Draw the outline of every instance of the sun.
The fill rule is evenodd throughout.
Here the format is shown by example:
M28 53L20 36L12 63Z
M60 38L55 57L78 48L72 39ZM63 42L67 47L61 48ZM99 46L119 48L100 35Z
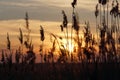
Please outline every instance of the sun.
M71 54L74 50L74 45L70 43L69 42L68 48L68 50Z
M64 42L64 46L66 50L68 50L71 54L74 50L74 44L70 42L72 41L70 40L69 39L67 43L66 39Z

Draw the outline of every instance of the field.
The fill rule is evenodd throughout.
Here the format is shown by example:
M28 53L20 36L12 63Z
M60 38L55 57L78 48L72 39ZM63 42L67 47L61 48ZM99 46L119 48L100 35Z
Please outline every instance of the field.
M120 80L120 75L119 77L120 71L120 64L118 63L95 63L97 64L89 63L38 63L40 64L35 64L34 67L30 65L20 64L16 65L18 64L13 64L11 68L9 69L8 65L0 65L0 80Z

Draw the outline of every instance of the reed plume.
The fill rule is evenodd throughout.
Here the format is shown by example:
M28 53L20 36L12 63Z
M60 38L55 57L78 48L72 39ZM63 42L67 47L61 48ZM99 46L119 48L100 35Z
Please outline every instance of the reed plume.
M29 29L29 20L28 22L29 19L27 11L25 15L26 17L25 16L26 24L26 29Z
M21 28L19 28L20 36L18 37L21 44L23 44L23 34Z
M77 0L73 0L73 2L71 4L74 9L76 4L77 4Z
M92 35L90 31L90 26L88 21L87 23L85 22L86 27L85 25L84 30L85 28L84 34L85 42L85 46L86 48L89 47L92 37Z
M98 25L97 18L99 14L98 4L97 3L95 11L96 23L96 28L97 38L98 40Z
M44 34L44 30L42 26L40 26L40 32L41 38L40 36L41 41L44 41L45 37Z
M65 10L62 10L63 18L63 23L61 27L61 29L62 31L62 28L66 28L66 36L64 31L64 34L66 38L67 43L66 46L66 50L68 50L69 43L68 40L68 25L67 27L68 23L67 16L64 11ZM68 54L69 56L69 53Z
M64 30L64 29L62 25L60 25L61 31L62 33Z
M98 17L99 13L98 4L96 6L95 13L96 19Z
M77 15L76 15L74 11L72 17L73 18L73 22L72 26L75 31L79 31L79 23Z
M63 27L67 27L68 22L67 17L64 11L65 10L62 10L63 18Z
M43 48L45 36L44 35L44 30L42 26L40 24L40 39L42 42L42 44L40 46L40 51L39 49L41 57L41 61L42 63L43 53Z
M7 49L9 49L10 51L11 47L11 43L9 37L9 33L7 33Z
M30 41L30 34L31 30L29 28L29 19L27 11L25 15L26 26L25 26L27 30L27 34L25 36L26 40L24 42L25 47L26 45L26 48L30 49L31 48Z
M99 3L103 5L105 5L107 2L108 1L110 0L99 0Z

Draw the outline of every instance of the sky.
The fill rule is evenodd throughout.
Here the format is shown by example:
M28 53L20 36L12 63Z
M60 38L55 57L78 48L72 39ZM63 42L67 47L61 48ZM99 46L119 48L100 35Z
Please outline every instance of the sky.
M23 31L25 31L25 24L24 17L25 19L25 14L27 11L29 15L30 23L31 35L33 39L33 44L35 44L38 48L40 43L40 38L39 31L40 27L38 26L42 25L46 31L51 32L58 35L62 35L60 33L60 24L62 24L62 17L61 10L64 10L66 13L68 18L68 22L71 23L72 17L72 9L71 2L74 0L0 0L0 49L6 48L6 36L7 32L9 33L11 41L12 41L12 47L15 48L16 48L16 46L20 44L18 40L19 30L19 28L22 28ZM76 8L77 14L78 12L80 24L84 24L85 21L90 21L91 29L95 30L95 18L94 14L95 6L98 2L98 0L78 0ZM50 43L46 41L46 45L48 43ZM47 35L46 33L47 37L50 37ZM110 0L111 3L112 0Z
M72 10L71 5L72 0L0 0L0 20L4 20L19 19L23 18L24 14L26 11L30 13L29 14L32 20L33 19L48 21L58 21L62 20L60 19L61 13L60 15L61 11L61 10L65 10L69 17L70 16L72 15L70 14ZM77 11L81 14L83 15L91 13L92 10L93 12L96 2L97 4L97 0L78 0ZM85 19L88 17L86 16L84 19Z

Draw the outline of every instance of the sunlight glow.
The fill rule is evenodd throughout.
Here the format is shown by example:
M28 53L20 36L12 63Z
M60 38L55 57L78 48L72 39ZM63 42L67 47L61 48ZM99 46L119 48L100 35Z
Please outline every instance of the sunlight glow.
M72 43L70 41L69 44L68 49L71 54L74 50L74 44L70 44Z
M67 40L65 40L64 39L63 44L66 50L68 50L71 54L74 50L74 43L72 42L71 44L71 40L68 40L68 44L67 45Z

